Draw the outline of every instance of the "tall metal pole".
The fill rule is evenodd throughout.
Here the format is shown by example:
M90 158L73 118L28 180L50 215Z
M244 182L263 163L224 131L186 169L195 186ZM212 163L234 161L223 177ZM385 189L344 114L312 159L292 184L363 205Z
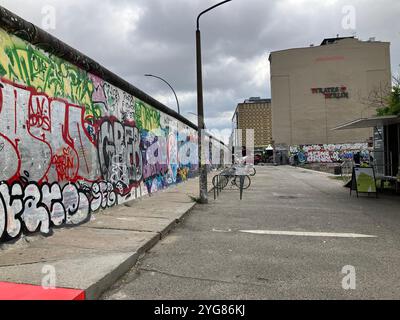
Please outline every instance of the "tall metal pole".
M205 139L203 139L204 135L204 130L205 126L204 121L203 95L202 72L201 44L201 34L199 28L196 31L196 46L197 68L197 105L198 127L198 157L199 173L200 203L204 204L208 203L207 188L207 167L205 162L205 158L203 154L203 144Z
M198 130L197 136L198 138L198 152L199 174L200 196L199 202L203 204L208 203L207 188L207 166L205 156L203 153L203 143L205 143L205 136L204 131L205 127L204 122L203 94L203 77L201 59L201 44L200 21L200 17L205 13L223 4L233 0L227 0L219 3L203 11L197 16L196 43L196 55L197 77L197 108ZM204 144L204 148L206 147Z
M180 114L180 107L179 103L178 98L175 91L171 85L164 79L158 76L157 76L150 74L145 74L146 77L153 77L163 81L164 82L170 87L173 92L174 95L176 100L178 113Z
M203 204L208 203L207 188L207 167L205 159L205 154L203 154L203 144L205 135L204 132L205 127L204 120L203 95L202 72L201 42L200 24L199 23L200 17L205 13L225 3L232 1L233 0L227 0L219 3L203 11L199 14L197 18L196 41L196 54L197 76L197 105L198 127L198 154L199 176L200 197L199 202ZM206 148L205 144L204 148Z

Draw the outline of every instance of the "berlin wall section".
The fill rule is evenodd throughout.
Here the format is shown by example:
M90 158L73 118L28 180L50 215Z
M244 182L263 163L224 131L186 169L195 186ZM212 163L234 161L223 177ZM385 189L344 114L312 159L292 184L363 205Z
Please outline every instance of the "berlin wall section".
M27 234L39 232L50 235L53 228L84 223L90 219L91 214L158 191L186 180L197 175L197 128L187 120L100 66L95 62L6 10L0 7L0 243L16 239L23 233ZM220 158L226 154L226 147L217 140L211 139L208 157L214 163L224 162Z

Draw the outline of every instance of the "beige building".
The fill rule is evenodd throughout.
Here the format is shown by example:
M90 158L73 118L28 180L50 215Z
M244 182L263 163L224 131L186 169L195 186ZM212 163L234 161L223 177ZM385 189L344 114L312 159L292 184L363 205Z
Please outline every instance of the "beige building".
M254 145L255 151L259 150L263 150L272 144L272 120L271 99L263 99L256 97L258 98L251 98L246 100L242 103L239 103L236 109L232 120L233 124L233 129L242 129L242 142L237 141L240 137L235 137L235 145L246 145L246 129L254 129Z
M376 41L372 39L368 41L361 41L353 37L325 39L320 46L316 46L272 52L269 59L271 68L272 122L272 135L276 144L298 145L307 144L332 144L364 142L373 135L371 128L337 131L330 130L345 122L374 115L377 112L366 103L374 92L390 87L391 83L390 52L390 43Z

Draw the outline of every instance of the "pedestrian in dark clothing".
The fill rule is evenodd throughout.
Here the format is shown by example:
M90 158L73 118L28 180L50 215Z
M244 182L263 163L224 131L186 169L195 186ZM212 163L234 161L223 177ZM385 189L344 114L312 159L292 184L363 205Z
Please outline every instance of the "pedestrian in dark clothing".
M361 163L361 157L360 152L358 152L353 155L353 160L355 164L356 167L360 167Z
M298 166L299 160L298 161L298 156L297 152L294 156L294 165L297 166Z

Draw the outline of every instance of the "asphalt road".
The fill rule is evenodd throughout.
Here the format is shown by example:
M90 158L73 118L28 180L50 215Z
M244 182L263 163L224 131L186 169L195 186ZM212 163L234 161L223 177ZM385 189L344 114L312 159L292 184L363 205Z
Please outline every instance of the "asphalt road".
M125 276L103 295L103 299L396 299L400 298L400 196L382 196L378 198L363 196L349 196L349 191L338 181L330 179L326 174L286 166L282 167L257 167L257 174L249 190L245 191L243 200L239 201L238 190L227 190L215 201L211 200L208 205L197 205L183 223L159 243ZM344 266L353 266L355 273L342 273ZM343 289L343 282L352 288L347 290ZM370 236L353 238L354 234ZM243 233L252 230L256 233Z

